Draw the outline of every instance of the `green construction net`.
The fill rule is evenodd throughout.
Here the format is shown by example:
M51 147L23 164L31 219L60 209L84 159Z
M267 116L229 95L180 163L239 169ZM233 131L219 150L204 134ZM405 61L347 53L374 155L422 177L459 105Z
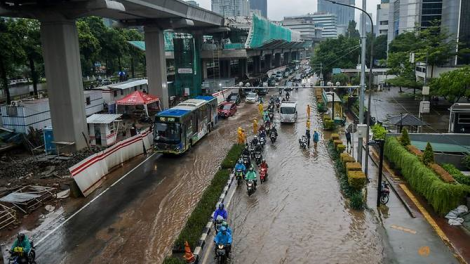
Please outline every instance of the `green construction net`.
M175 34L173 31L164 31L164 37L165 47L165 51L174 51L173 39ZM145 42L143 41L128 41L128 43L137 48L143 51L145 51Z
M281 40L290 41L292 40L291 31L288 29L279 25L277 25L257 15L253 14L253 18L251 32L251 39L248 44L248 48L255 48L260 47L264 44L270 41L275 40Z

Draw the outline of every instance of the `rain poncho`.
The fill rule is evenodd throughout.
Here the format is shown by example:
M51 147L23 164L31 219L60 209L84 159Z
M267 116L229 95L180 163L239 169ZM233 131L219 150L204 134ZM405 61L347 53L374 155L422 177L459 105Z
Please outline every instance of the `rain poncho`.
M224 219L227 219L228 215L227 211L224 209L219 209L215 210L214 214L213 219L217 219L218 216L220 216Z
M256 181L257 177L256 173L254 170L252 171L247 172L246 177L245 175L246 180L251 180Z
M313 135L313 140L314 142L318 142L319 140L319 135L317 131L315 131Z
M244 171L246 170L246 168L244 164L242 163L237 163L235 167L235 171L239 170Z
M19 242L18 239L16 239L11 248L11 252L12 250L13 252L15 247L20 247L24 249L23 252L29 252L31 248L31 245L29 240L27 236L25 234L25 237L22 242Z
M221 229L216 236L214 240L214 242L218 245L222 244L225 245L231 245L232 243L232 238L231 233L227 232L225 227L222 227ZM224 230L225 230L225 234L221 231Z

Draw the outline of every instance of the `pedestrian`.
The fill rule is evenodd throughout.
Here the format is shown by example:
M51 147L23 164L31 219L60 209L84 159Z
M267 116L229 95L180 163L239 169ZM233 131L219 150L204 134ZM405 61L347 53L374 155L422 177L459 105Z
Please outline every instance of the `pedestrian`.
M263 104L261 103L259 103L258 106L259 113L262 118L263 116L263 110L264 112Z
M308 103L307 108L307 118L310 119L311 109L310 105Z
M352 146L351 139L351 134L349 130L346 130L346 135L345 133L347 144L347 145L348 150L351 144Z
M258 123L257 119L254 119L253 122L253 134L256 135L258 134Z
M307 127L306 132L307 142L308 148L310 147L310 143L311 135L309 127L308 129Z
M315 130L313 134L313 138L314 146L315 150L317 148L317 144L319 140L319 133Z

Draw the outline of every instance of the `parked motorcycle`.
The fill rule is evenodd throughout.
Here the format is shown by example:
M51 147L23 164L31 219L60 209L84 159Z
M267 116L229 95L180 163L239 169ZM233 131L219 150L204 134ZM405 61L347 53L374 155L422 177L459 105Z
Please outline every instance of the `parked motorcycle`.
M389 187L388 183L385 181L383 181L382 184L381 188L380 201L383 205L386 205L388 203L389 199L390 190Z
M308 140L306 136L304 134L299 141L300 147L303 149L307 149L308 144L307 141Z
M259 173L260 177L260 182L261 184L266 181L267 181L268 176L267 169L268 168L261 168Z
M227 251L225 245L221 244L218 244L216 250L216 256L217 262L218 264L222 264L227 262Z
M248 180L246 184L247 186L247 192L248 196L250 196L255 192L256 188L254 182L255 181L249 180Z
M241 169L237 169L236 173L235 176L236 174L237 185L240 185L242 182L243 176L244 178L244 173Z

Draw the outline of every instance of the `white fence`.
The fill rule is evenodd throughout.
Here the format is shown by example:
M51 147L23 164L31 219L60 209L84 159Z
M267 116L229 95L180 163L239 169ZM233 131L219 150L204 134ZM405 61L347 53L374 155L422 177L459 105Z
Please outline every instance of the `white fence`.
M130 159L144 153L144 149L150 149L153 139L153 133L148 129L142 132L142 133L117 143L111 147L104 150L89 157L77 164L69 168L73 178L77 184L84 196L87 196L100 186L100 184L105 175L109 173L112 168Z

